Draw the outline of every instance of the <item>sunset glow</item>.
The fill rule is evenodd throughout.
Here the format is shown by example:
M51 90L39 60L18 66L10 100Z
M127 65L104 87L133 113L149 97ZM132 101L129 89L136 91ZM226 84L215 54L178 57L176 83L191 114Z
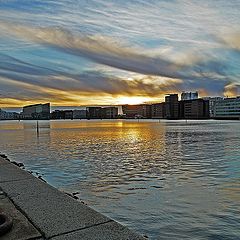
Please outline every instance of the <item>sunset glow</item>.
M239 7L239 3L235 1L220 1L216 4L208 1L132 1L112 0L107 2L102 0L95 1L74 1L74 5L63 1L34 1L13 1L1 1L0 20L0 107L25 105L30 103L49 102L53 105L60 106L72 105L133 104L160 101L166 93L178 93L182 91L199 91L202 96L235 96L240 94L239 45Z

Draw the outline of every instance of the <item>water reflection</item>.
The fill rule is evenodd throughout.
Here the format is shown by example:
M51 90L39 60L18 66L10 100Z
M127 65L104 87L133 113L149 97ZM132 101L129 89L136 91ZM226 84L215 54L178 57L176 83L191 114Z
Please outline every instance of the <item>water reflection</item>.
M74 120L72 121L39 121L40 133L37 139L36 134L36 121L6 122L0 122L0 149L13 160L23 160L28 168L42 173L47 181L59 188L71 191L80 191L80 197L90 205L104 213L140 232L148 235L154 239L185 239L239 239L240 219L238 213L240 209L240 188L239 184L240 176L240 140L240 122L202 121L160 121L135 121L127 120L105 121L93 121Z

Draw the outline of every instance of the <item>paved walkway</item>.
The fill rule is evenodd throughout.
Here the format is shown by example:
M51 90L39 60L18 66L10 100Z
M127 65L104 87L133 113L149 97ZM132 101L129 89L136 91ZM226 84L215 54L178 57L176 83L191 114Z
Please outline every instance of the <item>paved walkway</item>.
M101 214L44 182L6 160L0 157L0 210L7 211L13 218L13 229L8 234L1 238L1 240L10 239L20 240L35 239L70 240L74 239L99 240L144 240L145 238L137 234L109 218Z

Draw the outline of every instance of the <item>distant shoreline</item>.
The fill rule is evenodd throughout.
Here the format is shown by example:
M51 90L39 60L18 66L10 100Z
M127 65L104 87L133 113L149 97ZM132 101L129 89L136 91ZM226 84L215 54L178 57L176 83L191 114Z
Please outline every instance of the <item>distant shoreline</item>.
M176 119L150 118L138 118L140 119L134 118L102 118L104 119L97 118L87 119L83 118L85 119L19 119L21 120L15 119L0 119L0 121L37 121L70 121L76 121L76 120L80 121L84 121L101 120L133 120L140 121L147 120L164 121L184 121L193 120L198 121L196 120L203 121L203 120L206 121L218 120L225 121L240 121L240 118L219 118L201 119Z

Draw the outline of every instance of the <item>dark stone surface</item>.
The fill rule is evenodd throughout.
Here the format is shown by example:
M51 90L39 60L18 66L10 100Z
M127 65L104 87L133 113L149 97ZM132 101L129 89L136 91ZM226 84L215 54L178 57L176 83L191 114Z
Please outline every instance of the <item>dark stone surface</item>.
M25 179L33 177L27 172L22 170L18 167L10 163L4 163L5 160L0 159L0 179L0 183L3 182L13 181Z
M14 206L21 210L21 212L31 221L23 220L27 226L31 222L42 233L44 237L54 239L83 239L90 240L99 239L130 240L146 239L141 236L133 232L127 228L117 223L105 216L99 213L64 193L49 185L43 181L37 178L13 164L8 162L0 157L0 201L4 200L6 197L4 191L14 204L12 207L17 211ZM38 238L42 239L38 232L37 233L35 228L32 233L25 231L28 235L33 234L32 240ZM18 239L25 240L30 238L5 238L8 239ZM18 228L19 234L25 229ZM2 187L3 192L1 192Z
M106 217L74 199L32 176L31 179L15 181L13 182L4 182L0 184L3 189L13 201L15 205L16 205L22 209L36 226L42 230L46 235L46 237L50 237L54 235L65 233L70 231L87 227L97 224L109 221L109 218Z
M2 195L0 195L0 212L4 213L11 218L13 222L13 226L10 231L6 234L0 237L1 240L23 240L39 238L41 237L41 235L37 230L27 219L22 213L18 211L12 203L6 196Z
M137 234L125 227L113 221L108 223L107 223L81 230L70 233L64 235L53 237L52 240L74 240L78 239L91 240L145 240L147 239Z

